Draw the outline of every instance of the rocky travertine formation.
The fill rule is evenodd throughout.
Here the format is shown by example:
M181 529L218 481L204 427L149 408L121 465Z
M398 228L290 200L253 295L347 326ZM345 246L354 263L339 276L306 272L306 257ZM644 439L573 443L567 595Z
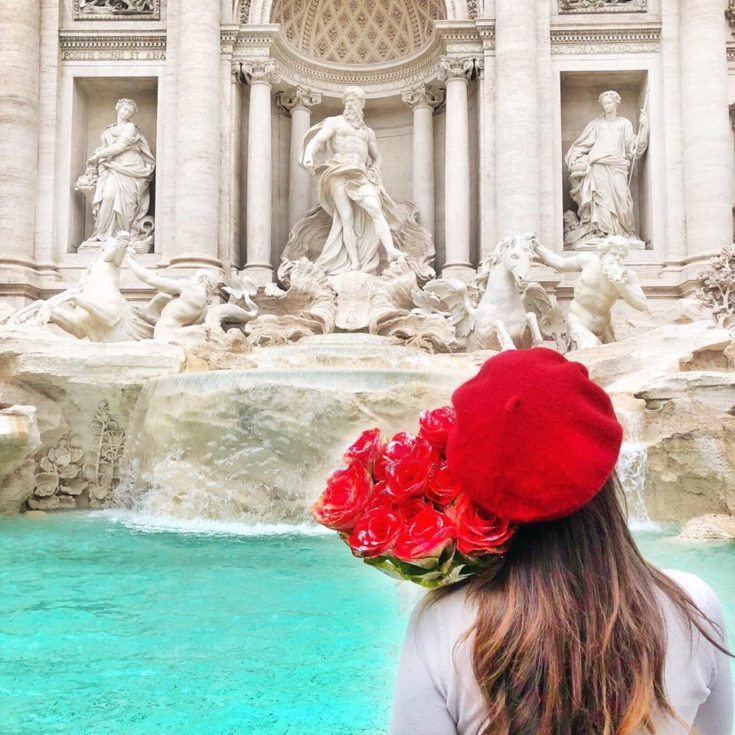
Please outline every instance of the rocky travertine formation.
M28 458L42 446L36 418L36 409L31 406L15 406L0 410L0 514L18 513L29 494L30 482L33 460Z
M678 538L679 540L691 542L700 541L735 541L735 517L728 515L704 515L692 519L687 522Z

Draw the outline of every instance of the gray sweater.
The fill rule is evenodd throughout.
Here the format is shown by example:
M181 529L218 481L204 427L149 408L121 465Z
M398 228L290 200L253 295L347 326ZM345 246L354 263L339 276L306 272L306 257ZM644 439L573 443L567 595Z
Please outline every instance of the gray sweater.
M471 659L472 639L458 644L453 654L455 644L473 623L474 613L462 587L419 614L423 604L419 602L411 616L399 664L390 731L390 735L478 735L485 719L482 696L472 673ZM691 636L669 601L661 595L668 640L665 667L665 683L669 701L680 716L702 735L731 735L733 723L733 684L729 658L717 650L695 630ZM689 594L698 607L715 622L724 627L720 603L712 589L696 576L678 571L666 571L668 575ZM663 720L657 723L659 735L681 735L686 731L676 722Z

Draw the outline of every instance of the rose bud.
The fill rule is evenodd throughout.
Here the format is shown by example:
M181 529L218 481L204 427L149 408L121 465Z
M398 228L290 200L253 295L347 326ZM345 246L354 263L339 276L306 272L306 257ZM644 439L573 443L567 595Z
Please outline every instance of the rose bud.
M425 494L428 499L442 507L447 507L456 499L461 492L461 488L450 472L446 462L444 460L434 467L430 476L425 490Z
M456 412L452 406L444 406L439 408L422 412L419 418L419 426L420 424L419 436L425 439L444 454L446 447L449 432L456 422Z
M347 468L333 471L327 479L327 487L311 508L316 521L334 530L342 532L351 532L367 504L370 496L371 486L369 476L363 466L356 462Z
M398 559L409 562L431 557L439 557L446 547L450 545L456 537L456 530L451 520L444 514L427 505L420 512L416 514L400 535L395 545L393 553Z
M425 488L434 465L438 462L438 455L431 445L424 439L408 434L397 434L387 446L384 455L386 459L385 478L388 492L398 500L421 494Z
M462 555L469 556L479 556L487 554L500 554L506 551L506 544L516 531L515 526L478 506L468 495L462 494L452 507L447 509L447 514L454 522L457 528L457 548Z
M391 551L399 535L404 528L404 524L399 514L388 506L378 506L369 510L360 518L348 540L349 545L354 555L369 558L386 555Z
M384 444L381 434L380 429L374 428L362 432L356 441L346 449L343 458L344 463L348 465L355 461L361 463L370 473L376 460L381 454Z

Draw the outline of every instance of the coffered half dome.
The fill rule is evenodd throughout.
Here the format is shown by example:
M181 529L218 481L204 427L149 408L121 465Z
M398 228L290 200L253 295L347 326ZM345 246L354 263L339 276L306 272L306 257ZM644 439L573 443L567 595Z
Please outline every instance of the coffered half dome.
M360 65L379 64L400 59L411 55L427 45L434 34L434 21L445 18L445 0L274 0L271 22L280 24L285 41L293 48L306 55L324 62L345 65Z

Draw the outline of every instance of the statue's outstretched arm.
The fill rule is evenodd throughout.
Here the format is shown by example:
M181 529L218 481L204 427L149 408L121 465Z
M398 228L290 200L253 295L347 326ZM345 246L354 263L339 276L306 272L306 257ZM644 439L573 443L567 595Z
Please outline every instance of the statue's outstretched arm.
M624 279L618 282L615 282L615 286L623 300L633 308L639 311L644 311L648 310L648 305L647 298L641 286L637 276L632 270L626 268Z
M181 286L176 280L160 276L152 271L139 264L131 254L128 254L127 263L133 273L138 279L162 292L175 296L181 295Z
M572 272L581 271L584 265L584 254L580 254L568 257L561 256L561 255L552 251L539 243L535 245L535 251L541 261L546 265L559 272Z

